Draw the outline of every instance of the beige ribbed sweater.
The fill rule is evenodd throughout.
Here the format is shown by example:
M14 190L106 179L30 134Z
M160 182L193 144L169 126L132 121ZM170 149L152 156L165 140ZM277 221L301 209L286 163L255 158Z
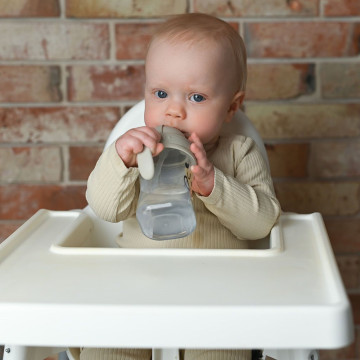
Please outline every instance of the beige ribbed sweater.
M89 178L86 195L89 205L100 218L112 222L124 221L123 236L118 240L119 246L129 248L165 247L170 248L247 248L247 241L266 237L278 218L280 211L280 206L274 194L272 180L264 160L253 140L240 135L234 135L226 137L220 137L216 145L207 150L208 158L215 166L215 185L211 194L207 198L194 194L193 203L197 221L197 226L194 232L189 236L175 240L159 241L149 239L143 235L135 217L139 188L139 173L137 168L127 168L117 154L114 143L104 151Z
M112 222L124 221L123 235L118 241L119 246L124 247L144 248L155 247L186 248L247 248L247 240L263 238L268 234L278 218L280 211L280 206L275 196L271 178L264 160L252 139L237 135L220 138L215 146L207 150L208 159L215 165L215 186L208 198L196 195L192 198L197 221L197 227L191 235L180 239L161 241L157 241L149 239L143 235L135 217L139 188L139 173L137 168L126 168L116 151L114 143L104 151L88 180L88 186L86 194L89 205L100 218ZM81 360L114 360L151 359L151 351L131 349L93 349L85 348L81 353ZM251 360L251 351L247 350L185 350L183 359L190 360L211 360Z
M113 349L91 348L83 348L80 353L80 360L150 360L152 351L149 349ZM251 350L186 350L181 352L180 360L251 360Z

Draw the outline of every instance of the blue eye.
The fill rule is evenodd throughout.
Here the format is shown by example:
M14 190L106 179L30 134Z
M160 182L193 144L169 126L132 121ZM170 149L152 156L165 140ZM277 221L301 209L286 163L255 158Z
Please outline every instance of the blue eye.
M162 90L159 90L155 92L155 96L157 96L157 97L162 99L167 97L167 93L166 92Z
M205 100L204 96L203 96L199 94L195 94L191 96L190 99L191 101L198 102L198 103L203 101Z

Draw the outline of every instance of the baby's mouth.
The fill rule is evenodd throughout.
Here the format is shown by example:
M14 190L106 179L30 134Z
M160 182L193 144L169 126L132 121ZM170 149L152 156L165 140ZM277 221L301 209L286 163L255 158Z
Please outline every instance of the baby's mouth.
M187 138L191 135L187 132L176 127L173 127L178 130Z
M166 125L165 124L162 126L168 126L173 128L179 131L183 134L186 139L188 139L190 137L191 133L188 132L174 126Z
M179 129L177 129L181 131L184 136L188 139L188 137L191 135L187 132L183 131Z

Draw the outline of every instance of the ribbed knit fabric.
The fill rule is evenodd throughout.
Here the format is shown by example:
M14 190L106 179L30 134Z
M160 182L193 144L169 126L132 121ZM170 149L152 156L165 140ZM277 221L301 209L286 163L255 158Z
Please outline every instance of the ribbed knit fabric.
M251 360L251 350L185 350L183 360Z
M91 348L85 348L81 350L80 356L80 360L151 360L152 351L145 349L113 349ZM181 360L251 360L251 350L186 350L181 352Z
M80 360L150 360L152 355L152 349L118 349L96 348L82 348L80 354Z

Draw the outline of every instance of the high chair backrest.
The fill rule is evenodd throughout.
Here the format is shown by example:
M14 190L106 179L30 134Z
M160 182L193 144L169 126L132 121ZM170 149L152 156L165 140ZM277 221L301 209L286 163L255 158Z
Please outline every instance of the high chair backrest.
M221 134L240 134L252 138L257 145L269 168L269 163L265 147L261 137L248 117L239 109L234 116L233 120L229 123L224 123ZM108 138L104 148L106 148L116 140L120 136L127 131L132 128L140 127L145 125L144 120L145 101L142 100L131 108L120 120L115 126Z

